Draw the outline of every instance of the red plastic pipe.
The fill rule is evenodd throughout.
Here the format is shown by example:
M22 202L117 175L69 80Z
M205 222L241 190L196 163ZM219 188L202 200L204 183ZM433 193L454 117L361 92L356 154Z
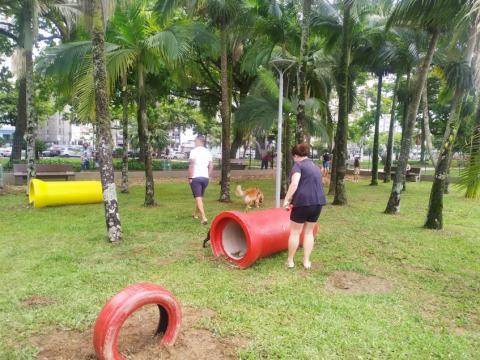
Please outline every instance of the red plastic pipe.
M167 290L157 285L150 283L139 283L130 286L124 289L111 298L104 306L98 316L94 328L93 343L97 358L100 360L124 360L118 350L118 337L122 326L128 317L142 306L153 304L158 305L160 313L160 319L156 334L163 334L160 344L165 345L173 345L179 333L182 319L180 305L173 295Z
M210 236L212 249L215 256L225 256L227 260L232 262L241 268L246 268L252 265L258 259L288 249L288 241L290 230L290 211L283 208L272 209L243 213L235 211L225 211L216 216L211 225ZM315 226L314 232L315 236L319 226ZM300 239L301 245L303 242L303 233Z

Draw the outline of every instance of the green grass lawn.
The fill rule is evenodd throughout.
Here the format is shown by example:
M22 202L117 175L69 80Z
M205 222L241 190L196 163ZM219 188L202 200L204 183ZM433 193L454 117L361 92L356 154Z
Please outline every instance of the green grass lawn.
M125 238L121 245L112 245L106 242L102 204L28 210L24 193L0 195L0 359L32 359L37 351L31 341L31 335L45 334L54 329L89 329L106 300L125 286L140 281L150 281L169 288L185 306L212 309L216 315L202 325L219 337L238 335L249 339L248 346L238 349L239 358L248 359L478 359L480 338L480 204L464 200L458 192L445 197L445 231L426 231L422 227L428 199L430 183L410 184L402 199L402 213L396 217L382 214L391 187L383 184L375 188L363 182L356 184L348 183L350 206L344 207L326 206L322 215L313 258L317 270L285 269L286 253L258 261L251 269L235 270L220 260L212 260L210 249L200 248L207 229L191 219L192 198L185 183L161 183L156 186L159 207L148 209L141 207L144 187L134 187L129 195L120 194L120 206ZM393 288L391 292L359 294L333 292L325 288L328 276L340 269L387 279ZM210 218L224 209L243 209L237 198L233 204L221 204L216 201L219 186L211 186L207 191L206 204ZM267 206L272 206L273 181L244 182L258 185L266 192ZM30 307L25 305L23 300L38 295L52 300L44 306Z

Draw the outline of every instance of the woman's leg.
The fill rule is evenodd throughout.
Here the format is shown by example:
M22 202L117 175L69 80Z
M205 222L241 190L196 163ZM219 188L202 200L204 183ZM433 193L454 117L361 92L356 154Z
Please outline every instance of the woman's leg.
M306 222L304 226L304 233L303 244L304 254L303 263L305 268L310 268L311 266L310 256L312 252L314 244L314 232L313 234L314 227L316 223L308 222Z
M288 253L287 266L289 267L293 267L294 263L294 257L299 245L300 235L302 231L304 225L300 223L298 223L291 221L290 224L290 231L288 247Z

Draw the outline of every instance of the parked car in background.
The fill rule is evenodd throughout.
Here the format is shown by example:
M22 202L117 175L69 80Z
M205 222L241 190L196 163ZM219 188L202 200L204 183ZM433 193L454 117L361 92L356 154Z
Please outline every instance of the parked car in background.
M172 159L175 159L182 160L187 158L187 155L185 153L177 151L172 151L170 155Z
M43 151L42 154L43 156L48 157L53 157L60 156L62 149L63 148L59 145L54 144L47 148L47 150Z
M0 148L0 157L10 157L12 152L12 148L10 147L2 147L4 148Z
M80 146L69 146L67 147L62 147L61 151L59 156L64 157L81 157L82 151L82 147Z

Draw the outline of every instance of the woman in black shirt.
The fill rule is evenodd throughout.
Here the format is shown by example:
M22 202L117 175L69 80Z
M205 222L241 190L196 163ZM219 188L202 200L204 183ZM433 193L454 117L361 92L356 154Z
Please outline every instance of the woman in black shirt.
M285 198L284 206L288 208L292 205L289 243L287 266L289 268L294 268L294 257L298 247L301 233L304 231L304 238L303 243L304 253L303 264L306 269L311 268L310 256L313 249L314 239L313 230L321 212L322 208L326 203L326 198L324 194L321 170L312 160L308 158L309 148L308 144L298 144L293 147L292 152L293 159L295 163L292 168L291 177L291 182Z

